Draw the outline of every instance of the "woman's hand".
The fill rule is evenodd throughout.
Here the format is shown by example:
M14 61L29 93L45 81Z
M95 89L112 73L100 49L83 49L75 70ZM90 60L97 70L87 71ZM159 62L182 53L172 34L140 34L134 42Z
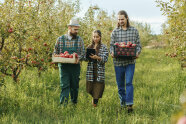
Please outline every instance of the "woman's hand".
M89 57L96 60L101 60L101 57L97 56L98 55L91 54Z

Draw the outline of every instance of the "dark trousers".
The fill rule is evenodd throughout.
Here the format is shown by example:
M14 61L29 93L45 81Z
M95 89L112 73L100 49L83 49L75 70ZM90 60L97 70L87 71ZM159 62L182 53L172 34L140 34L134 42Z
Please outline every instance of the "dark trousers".
M61 90L60 98L60 102L61 104L65 103L63 102L68 103L69 95L70 93L72 103L76 104L77 102L78 94L79 84L80 68L80 64L61 64L61 67L59 63L60 82Z

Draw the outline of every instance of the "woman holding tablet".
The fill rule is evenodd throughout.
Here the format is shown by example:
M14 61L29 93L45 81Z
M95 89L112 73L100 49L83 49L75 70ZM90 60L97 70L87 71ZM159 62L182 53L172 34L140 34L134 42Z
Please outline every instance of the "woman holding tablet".
M98 103L99 98L101 98L104 90L105 84L105 63L107 62L108 58L108 50L106 45L102 44L101 39L101 32L100 30L96 30L92 32L94 33L93 34L92 43L88 46L87 51L89 48L89 51L93 51L95 50L95 52L91 53L89 56L86 75L86 90L93 98L92 103L94 107L96 107ZM94 50L90 50L90 49L94 49ZM96 54L93 54L94 53Z

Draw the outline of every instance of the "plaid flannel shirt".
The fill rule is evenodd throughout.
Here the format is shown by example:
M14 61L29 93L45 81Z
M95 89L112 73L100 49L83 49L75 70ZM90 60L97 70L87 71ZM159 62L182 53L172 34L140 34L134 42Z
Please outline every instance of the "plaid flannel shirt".
M101 44L101 46L99 50L98 56L102 58L101 59L100 61L97 61L97 70L98 68L97 72L98 70L97 75L97 82L104 82L105 78L105 64L108 60L108 50L106 46L107 45ZM93 62L89 61L88 63L86 75L86 80L92 82L94 81L93 76Z
M128 28L126 29L128 30L123 30L121 27L114 29L111 35L110 49L110 53L114 52L114 50L113 46L115 42L129 42L129 41L136 44L137 48L137 54L139 55L141 51L141 46L138 30L135 28L131 26ZM135 59L131 59L117 58L113 58L114 66L125 66L129 64L135 64L136 60Z
M78 40L78 43L77 44L79 49L77 51L78 56L80 60L83 60L84 59L85 51L84 47L84 43L81 37L79 36L78 35L78 39L72 39L72 37L70 35L66 34L64 35L65 41L65 46L63 46L63 41L62 36L58 37L58 38L55 45L54 52L55 54L59 54L62 53L63 49L63 47L74 47L76 41Z

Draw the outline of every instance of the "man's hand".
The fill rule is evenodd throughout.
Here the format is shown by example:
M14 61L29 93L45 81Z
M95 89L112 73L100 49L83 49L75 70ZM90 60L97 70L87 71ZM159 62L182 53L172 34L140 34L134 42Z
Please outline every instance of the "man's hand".
M111 52L111 57L114 58L114 54L115 53Z
M77 58L75 64L79 64L79 58Z
M139 58L139 54L137 52L135 57L132 58L135 59Z

